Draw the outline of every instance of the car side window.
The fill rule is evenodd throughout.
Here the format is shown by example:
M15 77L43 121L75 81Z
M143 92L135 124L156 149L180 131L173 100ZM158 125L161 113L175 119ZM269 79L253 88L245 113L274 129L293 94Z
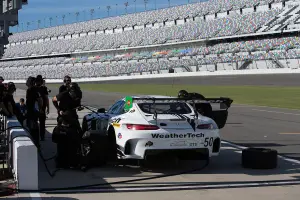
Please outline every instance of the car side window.
M125 101L122 100L122 102L119 107L117 111L116 109L116 113L113 114L119 114L120 115L125 113L124 109L125 107Z
M109 114L114 114L116 111L116 109L117 111L120 105L121 102L122 104L122 100L120 100L114 104L108 111Z

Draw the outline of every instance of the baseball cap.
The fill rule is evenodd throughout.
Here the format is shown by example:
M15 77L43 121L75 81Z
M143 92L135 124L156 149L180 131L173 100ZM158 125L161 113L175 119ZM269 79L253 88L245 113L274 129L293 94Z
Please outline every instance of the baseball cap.
M36 80L43 80L43 79L42 75L37 75Z

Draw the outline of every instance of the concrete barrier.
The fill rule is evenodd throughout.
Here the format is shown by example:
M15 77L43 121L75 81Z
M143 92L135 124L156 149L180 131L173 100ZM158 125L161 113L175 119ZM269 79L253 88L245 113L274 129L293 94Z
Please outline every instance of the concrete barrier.
M94 82L103 81L124 80L140 79L159 78L185 77L206 76L216 76L237 75L245 75L266 74L291 74L300 73L300 69L282 68L278 69L262 69L240 70L227 70L217 71L209 72L211 71L189 72L174 73L156 74L146 74L142 75L120 76L103 77L89 78L78 78L80 79L72 78L73 82ZM62 79L46 79L47 84L48 83L62 83ZM4 82L9 82L11 81L15 83L26 83L26 80L7 80Z
M9 127L20 126L20 123L14 118L10 118L6 120L7 134L9 142L9 163L12 170L14 174L15 180L17 184L17 188L21 190L39 190L38 181L38 152L36 147L33 142L29 136L30 136L28 132L22 128L13 128L9 129Z

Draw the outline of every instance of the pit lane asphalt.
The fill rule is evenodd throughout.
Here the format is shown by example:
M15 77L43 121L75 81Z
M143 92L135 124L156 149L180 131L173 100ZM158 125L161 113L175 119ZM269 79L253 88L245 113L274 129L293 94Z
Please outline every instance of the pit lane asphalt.
M229 116L226 127L220 131L221 132L223 139L239 145L250 147L262 147L276 149L282 155L299 160L300 160L300 110L281 109L277 108L263 107L233 104L229 111ZM300 86L300 74L289 74L279 75L250 75L228 76L193 77L171 79L164 78L156 79L130 80L122 81L114 81L114 83L127 84L141 84L139 83L160 84L188 84L215 85L254 85L261 86L265 85L282 86ZM83 104L96 107L103 107L107 108L119 98L123 97L125 94L88 91L84 91ZM57 94L58 90L57 88L53 88L48 84L52 91L51 95ZM18 85L17 87L21 89L25 89L25 85Z

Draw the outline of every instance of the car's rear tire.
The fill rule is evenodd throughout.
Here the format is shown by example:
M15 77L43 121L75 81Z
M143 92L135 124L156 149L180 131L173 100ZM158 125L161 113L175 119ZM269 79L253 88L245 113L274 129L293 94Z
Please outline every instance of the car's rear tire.
M117 147L116 140L115 131L113 127L110 127L108 131L108 151L109 157L111 161L116 161L117 159Z
M84 117L82 121L82 130L84 134L88 129L88 126L86 118Z
M244 168L259 169L273 169L277 167L277 161L278 157L277 156L278 154L276 150L261 148L247 148L242 151L242 165Z

